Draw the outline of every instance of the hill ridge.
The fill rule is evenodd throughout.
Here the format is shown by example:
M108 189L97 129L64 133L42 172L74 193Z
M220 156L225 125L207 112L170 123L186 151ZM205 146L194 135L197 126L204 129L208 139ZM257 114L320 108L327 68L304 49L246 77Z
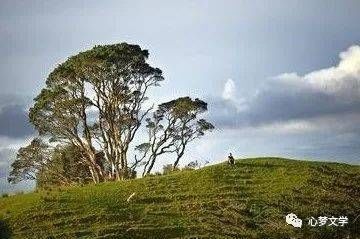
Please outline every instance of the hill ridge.
M304 219L313 216L332 215L336 216L345 215L354 220L360 212L360 202L356 197L360 198L360 166L327 162L316 162L296 160L275 157L239 159L234 166L223 163L209 166L193 171L176 172L166 175L149 177L121 182L111 182L94 185L79 186L68 188L59 188L0 199L0 227L4 237L19 238L290 238L355 238L360 237L358 220L342 228L321 227L313 228L305 225L300 231L286 224L284 218L286 214L292 212ZM125 200L135 191L135 195L129 203Z

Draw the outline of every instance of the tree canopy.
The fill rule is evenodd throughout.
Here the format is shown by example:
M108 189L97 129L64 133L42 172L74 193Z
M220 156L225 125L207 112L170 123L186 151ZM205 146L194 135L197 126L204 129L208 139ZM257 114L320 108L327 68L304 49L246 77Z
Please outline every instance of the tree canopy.
M21 177L16 177L19 168L25 169L24 165L17 165L30 161L35 163L35 155L24 155L24 151L35 151L44 157L57 158L54 154L36 149L38 142L45 148L64 147L76 151L77 164L87 168L93 182L97 183L102 181L126 179L132 176L138 167L144 167L145 172L150 173L158 152L153 152L148 164L144 166L138 158L129 157L129 149L143 122L147 122L147 129L155 140L147 142L147 147L160 148L161 153L177 153L176 166L183 154L187 143L203 135L207 131L214 127L204 119L197 120L197 115L207 110L207 104L199 99L193 100L189 97L180 98L159 105L150 118L146 116L154 109L143 104L148 100L149 90L160 85L164 78L160 69L152 66L147 62L149 55L148 51L141 49L139 45L121 44L98 46L69 58L54 69L49 75L46 81L46 85L35 99L29 113L30 122L34 125L39 134L39 138L26 147L19 150L18 159L13 165L12 182L16 181ZM37 173L46 169L35 169L29 164L29 171L35 179ZM168 119L168 125L164 128L158 129L163 119ZM171 146L164 148L164 139L168 144L171 140ZM136 149L145 148L144 144Z
M145 160L143 175L149 174L153 168L155 162L158 157L159 156L166 153L176 153L176 159L173 166L174 170L177 166L180 159L184 154L186 146L192 141L203 136L206 131L212 130L215 127L204 119L197 119L198 115L207 111L207 103L199 99L192 100L190 97L182 97L159 105L157 110L153 113L152 117L146 119L148 131L148 141L136 147L137 149L142 152L142 157L140 161Z

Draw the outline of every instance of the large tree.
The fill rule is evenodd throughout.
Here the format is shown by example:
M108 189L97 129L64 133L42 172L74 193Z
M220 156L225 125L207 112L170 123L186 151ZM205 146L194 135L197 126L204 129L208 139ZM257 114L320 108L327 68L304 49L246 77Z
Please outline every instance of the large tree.
M163 79L161 70L150 66L146 61L148 54L148 50L142 50L139 46L124 43L115 45L97 46L91 50L80 53L61 64L50 74L46 82L46 87L35 100L35 104L30 111L30 119L41 135L51 137L52 141L70 143L77 147L82 155L81 160L87 164L95 182L103 181L109 179L117 179L126 178L128 174L128 163L127 154L130 144L140 126L142 120L150 109L144 109L143 104L147 97L148 90L152 87L157 86ZM96 162L97 146L104 154L105 163L111 168L110 175Z
M54 145L58 147L69 147L76 149L78 164L87 167L94 183L110 180L119 180L127 178L134 174L135 168L139 166L136 159L131 168L129 161L128 152L136 134L152 107L145 107L145 102L148 98L148 93L151 88L158 86L163 79L162 72L159 68L153 67L147 63L149 53L138 46L125 43L111 45L97 46L92 49L78 54L69 58L63 63L57 66L48 76L45 87L35 99L35 103L30 110L29 116L31 122L39 132L39 136L43 141L45 145ZM205 128L211 126L204 121L199 121L196 125L199 129L193 127L187 128L188 121L175 127L184 127L177 133L176 146L172 152L176 152L180 158L184 151L186 144L201 135ZM187 105L187 114L191 115L206 108L206 103L196 99L196 104ZM169 102L159 106L158 114L161 110L164 117L177 108ZM187 121L186 117L178 115L177 120ZM177 100L177 104L185 100ZM171 137L175 141L175 134ZM192 116L191 120L197 118ZM162 133L167 134L164 130Z

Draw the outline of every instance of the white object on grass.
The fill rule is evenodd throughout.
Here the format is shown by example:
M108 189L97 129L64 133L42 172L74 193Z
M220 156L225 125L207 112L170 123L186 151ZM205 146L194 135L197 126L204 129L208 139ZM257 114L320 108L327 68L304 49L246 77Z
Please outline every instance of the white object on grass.
M134 195L135 197L135 192L131 194L126 201L129 202L131 201L129 200L131 200Z

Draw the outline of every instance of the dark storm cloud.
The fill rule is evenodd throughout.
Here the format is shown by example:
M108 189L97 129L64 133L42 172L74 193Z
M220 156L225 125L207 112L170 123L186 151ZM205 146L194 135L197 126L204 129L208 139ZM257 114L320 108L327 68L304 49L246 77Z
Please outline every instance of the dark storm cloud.
M233 128L251 126L257 126L267 124L292 120L303 120L330 115L340 115L351 113L360 113L360 100L354 100L351 101L340 99L335 96L329 95L322 92L308 91L303 89L294 91L290 89L269 88L260 92L257 96L249 100L245 109L238 111L233 102L221 99L217 99L210 101L210 108L214 108L212 116L219 126ZM275 83L272 87L277 87Z
M0 110L0 136L5 136L11 138L21 138L25 136L31 135L34 131L29 122L28 119L27 113L23 106L19 105L15 104L17 105L7 105L3 106Z

